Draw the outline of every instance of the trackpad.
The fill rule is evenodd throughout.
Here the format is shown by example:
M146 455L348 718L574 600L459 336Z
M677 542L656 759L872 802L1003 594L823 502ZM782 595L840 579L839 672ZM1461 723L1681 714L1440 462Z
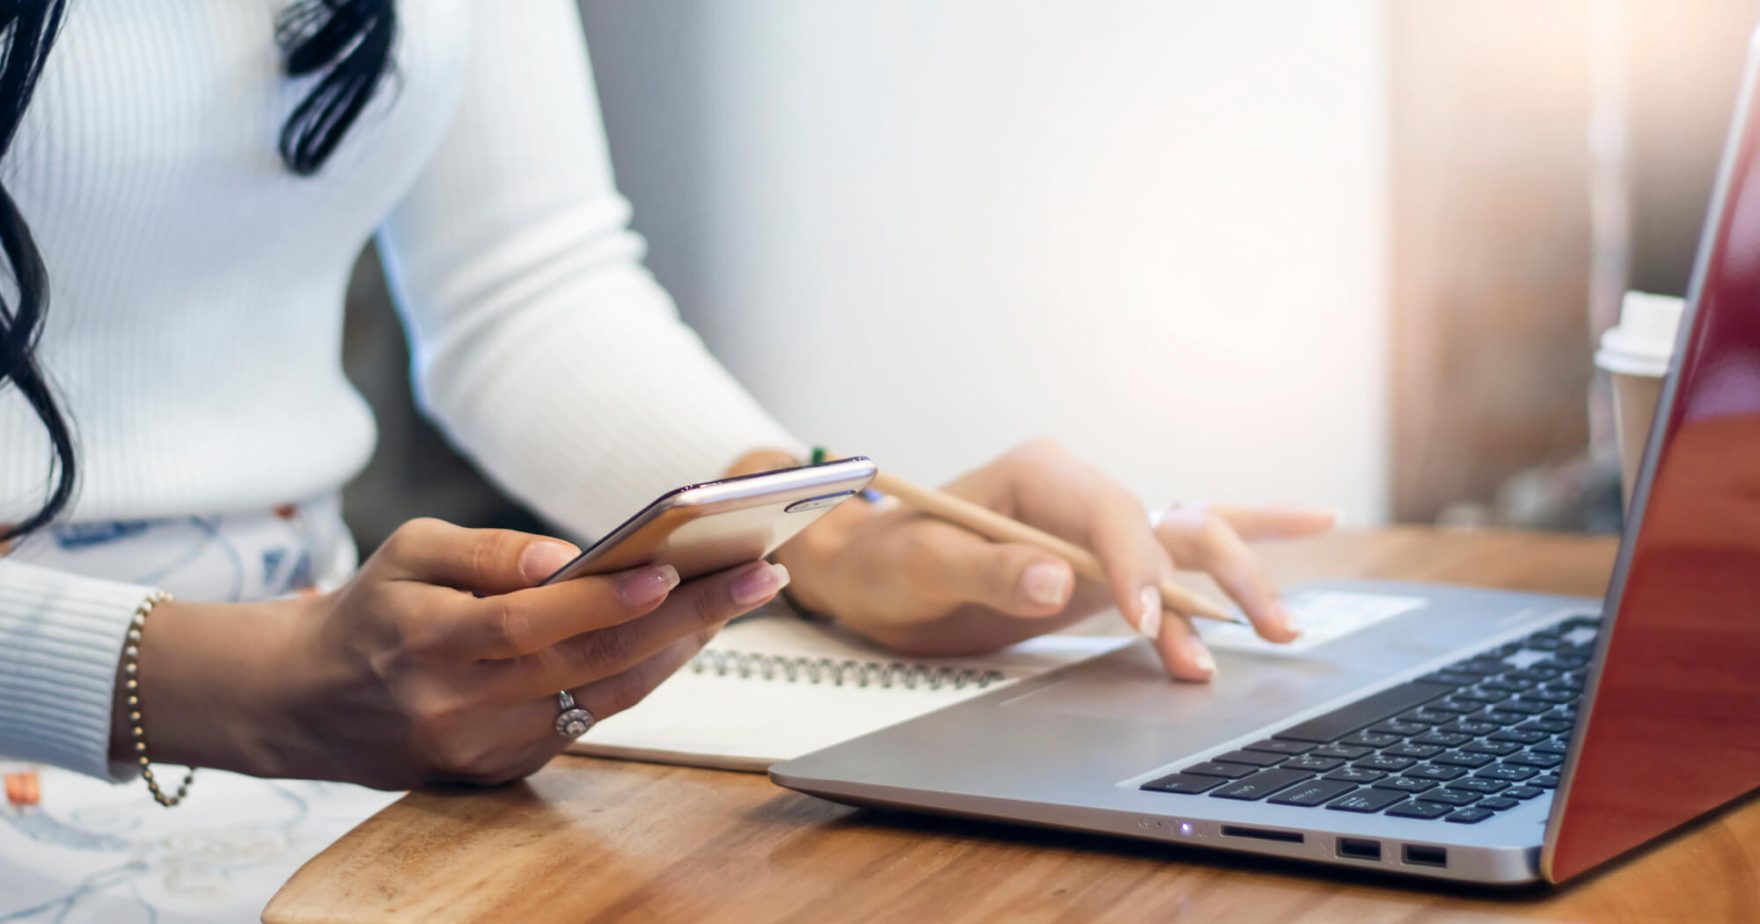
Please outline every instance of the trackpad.
M1335 696L1346 671L1317 658L1257 665L1245 659L1232 659L1225 679L1213 684L1191 684L1168 680L1155 654L1143 645L1137 645L1062 674L1063 678L1004 701L1000 706L1037 712L1139 723L1190 725L1199 720L1226 722L1239 717L1261 721L1273 716L1291 714L1317 701L1327 689Z

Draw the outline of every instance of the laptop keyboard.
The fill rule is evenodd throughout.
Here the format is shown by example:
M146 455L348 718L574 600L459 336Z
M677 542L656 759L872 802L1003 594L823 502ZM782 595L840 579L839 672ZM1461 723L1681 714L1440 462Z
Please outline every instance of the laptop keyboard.
M1573 618L1285 729L1265 739L1142 785L1149 791L1426 820L1474 824L1540 796L1557 785L1600 621L1597 617Z

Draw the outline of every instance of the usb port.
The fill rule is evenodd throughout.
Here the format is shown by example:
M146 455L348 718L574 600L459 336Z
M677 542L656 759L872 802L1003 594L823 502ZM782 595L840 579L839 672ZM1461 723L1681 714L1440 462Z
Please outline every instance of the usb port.
M1381 858L1381 846L1380 841L1349 838L1339 838L1337 842L1337 855L1341 858L1360 860L1377 861Z
M1403 862L1408 865L1415 865L1437 867L1447 867L1447 853L1446 848L1408 844L1403 846Z

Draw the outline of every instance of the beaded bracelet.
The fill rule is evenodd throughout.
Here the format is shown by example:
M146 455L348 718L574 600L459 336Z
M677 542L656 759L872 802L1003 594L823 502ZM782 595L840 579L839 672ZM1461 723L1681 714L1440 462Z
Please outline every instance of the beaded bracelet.
M147 618L157 605L172 599L171 595L162 591L154 591L134 611L123 654L122 663L130 730L142 777L156 802L167 808L177 806L186 797L196 771L193 767L189 769L174 796L167 795L157 783L148 753L140 696L139 671L139 645Z

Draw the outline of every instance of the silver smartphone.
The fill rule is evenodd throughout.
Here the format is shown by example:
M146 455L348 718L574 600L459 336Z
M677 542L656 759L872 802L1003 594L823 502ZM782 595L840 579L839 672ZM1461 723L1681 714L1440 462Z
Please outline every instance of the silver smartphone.
M878 470L870 459L858 456L820 464L747 475L677 488L661 496L545 580L545 584L582 576L610 573L648 565L669 564L677 569L683 581L763 558L822 515L865 489Z

